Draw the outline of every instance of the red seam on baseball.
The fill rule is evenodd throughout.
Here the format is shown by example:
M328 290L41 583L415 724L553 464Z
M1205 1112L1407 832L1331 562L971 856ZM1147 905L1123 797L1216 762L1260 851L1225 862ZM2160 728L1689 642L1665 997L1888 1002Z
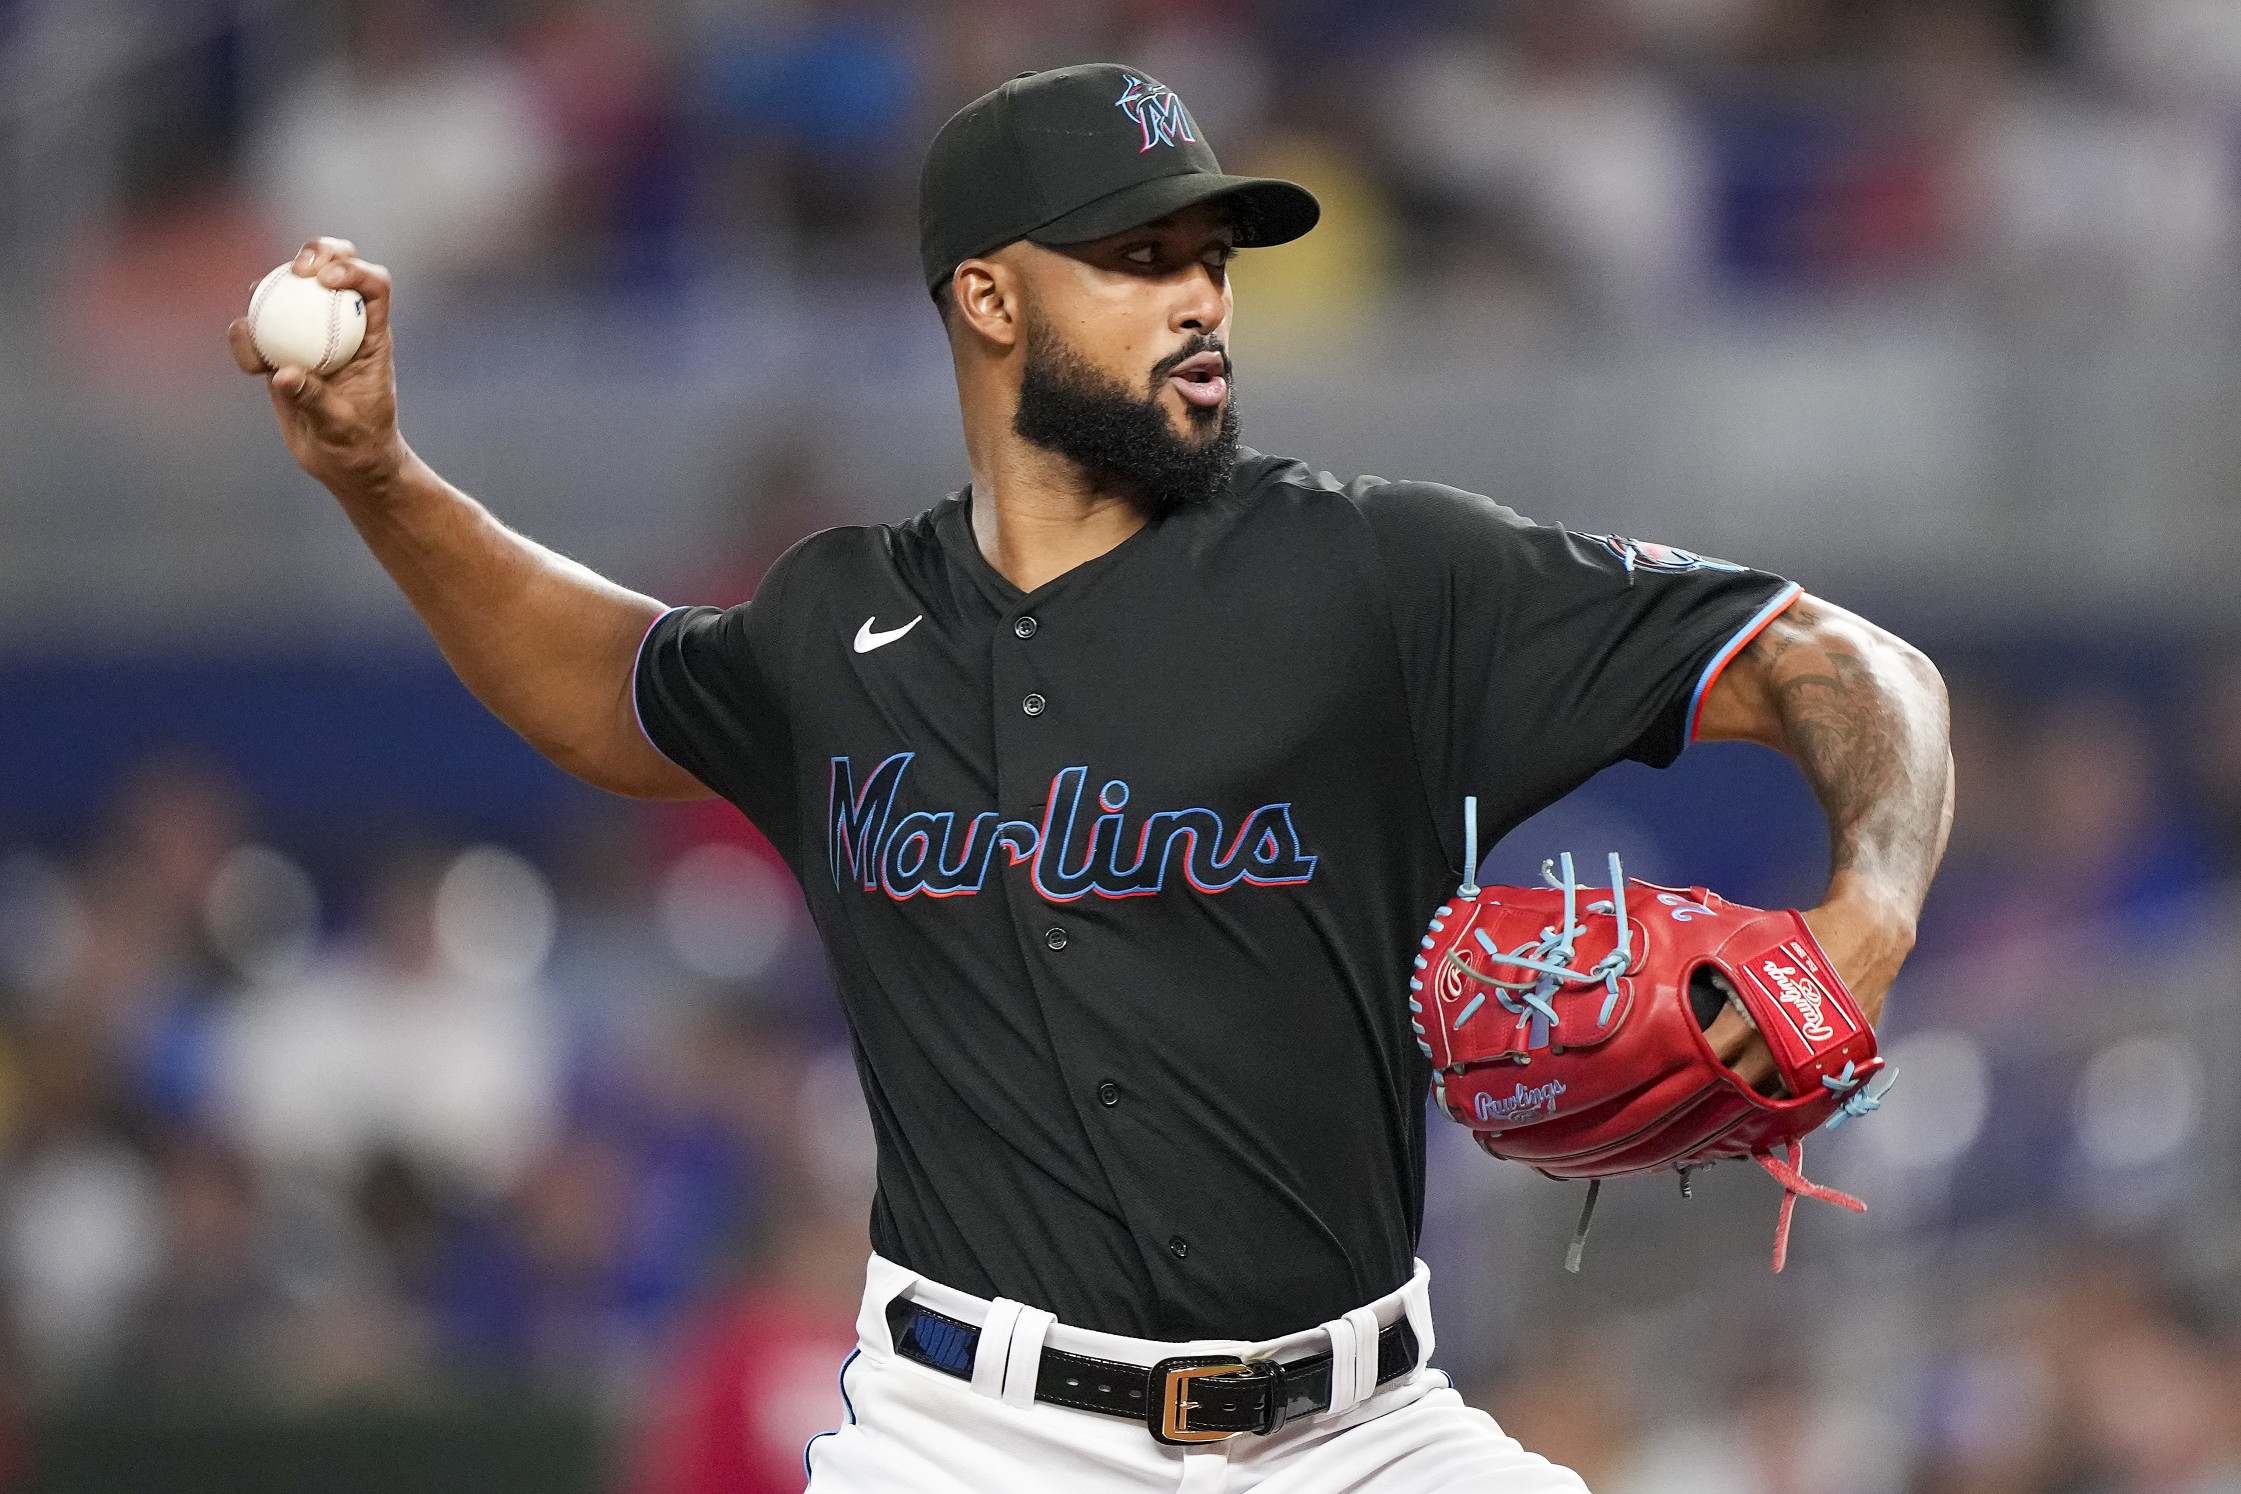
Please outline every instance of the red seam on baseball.
M262 278L254 291L248 317L251 329L253 346L257 352L261 361L270 369L274 366L258 335L257 320L261 306L276 276L287 271L288 267L284 265Z

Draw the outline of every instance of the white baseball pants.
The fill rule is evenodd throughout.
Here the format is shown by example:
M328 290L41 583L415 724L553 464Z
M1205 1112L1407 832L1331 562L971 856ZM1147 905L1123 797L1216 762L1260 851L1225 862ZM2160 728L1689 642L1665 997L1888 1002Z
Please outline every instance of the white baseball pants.
M1154 1342L1070 1328L1038 1309L1002 1299L992 1302L940 1285L874 1254L859 1320L859 1346L840 1371L849 1423L812 1440L805 1454L812 1494L1242 1494L1587 1494L1577 1475L1523 1449L1486 1415L1465 1405L1444 1373L1426 1367L1432 1343L1427 1270L1421 1262L1404 1288L1335 1322L1262 1344L1234 1341ZM1279 1360L1333 1352L1334 1408L1263 1437L1250 1434L1185 1448L1160 1444L1142 1423L1032 1400L1041 1348L1146 1366L1185 1354L1271 1355ZM982 1330L970 1383L896 1355L886 1315L889 1302L902 1296ZM1375 1328L1408 1317L1421 1346L1416 1370L1374 1388ZM1356 1370L1352 1344L1370 1344L1367 1376Z

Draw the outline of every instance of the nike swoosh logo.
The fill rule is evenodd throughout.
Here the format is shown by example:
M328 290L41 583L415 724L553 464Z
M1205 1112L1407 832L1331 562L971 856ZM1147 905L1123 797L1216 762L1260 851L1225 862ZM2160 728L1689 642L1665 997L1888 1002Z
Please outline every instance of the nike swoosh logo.
M866 619L859 629L854 639L854 651L859 654L867 653L893 642L910 632L922 618L922 614L902 626L886 631L874 631L875 616Z

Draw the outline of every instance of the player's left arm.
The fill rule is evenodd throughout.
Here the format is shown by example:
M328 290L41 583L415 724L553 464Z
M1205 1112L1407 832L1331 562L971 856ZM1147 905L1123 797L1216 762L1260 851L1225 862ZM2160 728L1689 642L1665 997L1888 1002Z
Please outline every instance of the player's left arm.
M1886 994L1914 942L1918 915L1947 842L1954 808L1946 691L1938 671L1917 648L1848 611L1806 594L1778 616L1726 667L1706 696L1696 738L1753 741L1780 751L1798 766L1826 814L1831 844L1831 880L1824 900L1804 916L1871 1022L1880 1018Z

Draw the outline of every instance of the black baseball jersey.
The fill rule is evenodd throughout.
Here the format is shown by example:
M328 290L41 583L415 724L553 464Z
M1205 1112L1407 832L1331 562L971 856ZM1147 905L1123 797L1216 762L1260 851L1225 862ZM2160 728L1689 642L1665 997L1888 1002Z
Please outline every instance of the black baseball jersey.
M671 610L647 634L635 695L650 740L757 823L797 873L835 969L880 1150L872 1239L880 1253L951 1286L1037 1305L1078 1326L1148 1338L1269 1337L1313 1325L1393 1290L1408 1278L1422 1214L1426 1066L1410 1030L1405 984L1428 913L1461 880L1461 798L1475 793L1487 843L1620 758L1669 763L1718 667L1797 593L1779 578L1655 545L1538 526L1486 498L1431 484L1336 479L1246 451L1223 498L1152 522L1109 552L1024 595L986 562L971 533L968 489L904 525L833 529L806 539L775 564L748 605Z

